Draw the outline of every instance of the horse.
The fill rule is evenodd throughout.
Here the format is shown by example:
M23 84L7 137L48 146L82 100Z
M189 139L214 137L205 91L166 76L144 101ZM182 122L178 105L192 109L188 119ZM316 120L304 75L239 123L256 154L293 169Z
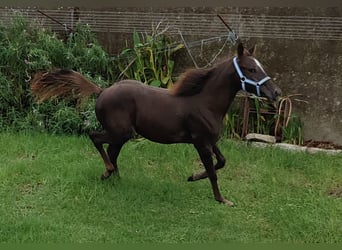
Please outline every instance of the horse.
M248 50L240 42L237 47L237 55L224 60L210 68L204 69L187 69L171 89L165 89L153 87L134 80L122 80L107 88L102 89L74 70L57 70L45 73L37 73L31 82L31 90L39 102L49 98L60 97L68 97L81 98L95 94L97 98L95 106L96 116L103 128L103 132L91 132L89 136L102 158L105 166L105 172L101 175L101 179L106 179L114 173L118 175L119 171L117 161L118 156L123 145L134 136L138 134L151 141L164 144L183 143L191 144L195 147L206 171L189 176L188 181L195 181L209 177L215 200L229 206L234 206L232 202L222 196L218 187L216 171L224 167L226 161L217 144L225 115L236 94L240 90L275 101L281 94L281 90L266 73L261 64L255 57L255 46ZM104 144L108 144L107 150L104 149ZM216 165L213 161L214 155L216 159Z

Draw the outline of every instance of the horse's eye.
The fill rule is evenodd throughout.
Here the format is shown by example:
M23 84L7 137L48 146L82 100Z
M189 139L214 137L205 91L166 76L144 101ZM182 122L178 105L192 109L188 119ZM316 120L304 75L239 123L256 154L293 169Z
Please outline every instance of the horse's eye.
M256 73L256 69L255 68L251 68L247 70L249 70L249 72L254 73Z

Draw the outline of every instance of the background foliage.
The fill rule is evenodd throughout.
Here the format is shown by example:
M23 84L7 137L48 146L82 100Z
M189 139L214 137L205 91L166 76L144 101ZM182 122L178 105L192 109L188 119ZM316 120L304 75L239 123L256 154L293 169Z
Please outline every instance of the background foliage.
M172 42L171 38L167 36L165 32L159 32L154 28L151 35L140 36L136 31L133 35L133 49L128 46L116 57L112 56L105 52L87 25L78 24L72 33L68 34L65 39L52 32L27 21L21 15L15 15L10 26L0 26L0 59L1 63L0 72L0 91L1 103L0 130L16 130L31 129L54 133L81 134L98 128L94 112L94 100L89 100L81 110L75 110L75 103L62 100L47 101L42 104L36 104L29 90L29 83L33 74L39 71L46 71L56 68L68 68L78 71L94 82L102 87L106 87L118 80L124 78L136 79L150 85L161 87L169 87L173 84L172 77L174 62L171 57L174 52L182 47L182 45L170 46Z
M40 104L35 103L29 91L29 85L32 75L39 71L46 71L55 68L70 68L81 72L98 84L102 86L106 86L108 82L112 82L117 74L115 64L115 59L110 57L101 47L90 30L88 26L77 26L72 34L69 34L65 41L61 39L54 33L29 22L19 15L13 16L11 25L7 26L0 26L0 59L1 63L0 72L0 83L1 113L0 120L1 130L12 129L16 130L33 129L40 131L46 131L54 133L81 133L86 131L91 127L96 126L88 121L94 121L94 113L86 109L91 105L86 105L83 110L76 111L74 107L75 103L59 100L47 102Z
M153 28L152 34L140 37L138 33L134 30L133 37L133 48L127 48L122 51L118 58L118 66L123 75L127 78L134 79L153 86L166 88L173 86L172 74L174 67L174 60L172 60L172 54L183 47L183 44L173 45L170 37L165 34L166 30L160 33L159 34L157 29Z

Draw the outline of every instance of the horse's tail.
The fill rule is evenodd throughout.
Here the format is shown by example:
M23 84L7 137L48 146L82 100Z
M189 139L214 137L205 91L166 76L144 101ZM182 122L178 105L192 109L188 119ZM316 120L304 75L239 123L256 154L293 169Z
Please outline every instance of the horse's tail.
M37 98L38 102L42 102L47 99L51 98L62 97L71 97L77 99L82 99L83 97L87 97L93 94L100 94L102 91L102 89L87 79L82 75L76 71L63 69L61 70L56 70L51 72L43 73L36 73L30 84L31 91L35 96Z

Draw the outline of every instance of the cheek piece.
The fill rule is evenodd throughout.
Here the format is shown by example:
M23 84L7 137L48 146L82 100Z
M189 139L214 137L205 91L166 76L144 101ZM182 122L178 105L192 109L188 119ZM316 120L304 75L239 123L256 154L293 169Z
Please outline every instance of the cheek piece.
M256 89L257 96L261 96L260 90L260 86L266 82L267 81L271 79L269 76L266 76L262 79L258 81L255 81L250 79L243 75L243 74L237 62L238 58L236 57L234 57L233 62L235 69L237 72L239 76L241 82L241 86L243 91L246 91L246 84L249 84L255 87Z

